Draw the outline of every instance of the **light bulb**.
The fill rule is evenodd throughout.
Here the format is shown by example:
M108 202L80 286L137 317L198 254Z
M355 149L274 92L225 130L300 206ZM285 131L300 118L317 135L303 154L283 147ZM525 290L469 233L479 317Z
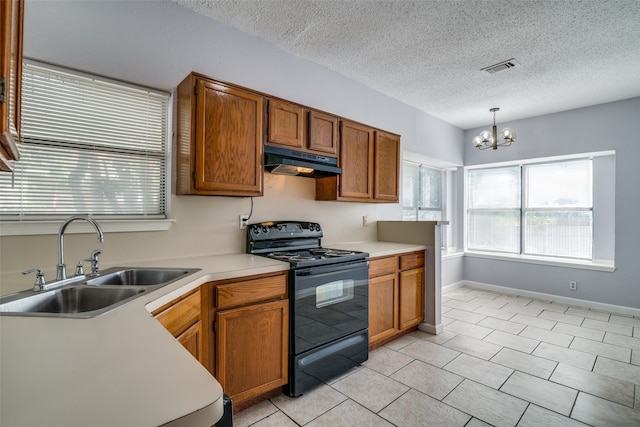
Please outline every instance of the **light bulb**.
M483 143L483 141L481 137L480 136L476 136L473 140L475 147L481 147Z
M506 128L501 131L501 138L505 140L505 142L507 142L511 143L515 140L516 136L514 132L508 128Z
M479 136L482 138L483 142L493 142L491 133L489 131L485 130L486 131L482 131Z

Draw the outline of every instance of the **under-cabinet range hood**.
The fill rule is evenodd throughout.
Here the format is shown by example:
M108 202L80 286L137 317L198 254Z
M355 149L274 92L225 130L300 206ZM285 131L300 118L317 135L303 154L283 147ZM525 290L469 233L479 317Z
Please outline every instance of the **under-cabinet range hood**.
M319 177L334 176L342 173L342 169L337 166L337 158L316 154L287 149L278 147L265 146L265 169L270 173L314 178Z

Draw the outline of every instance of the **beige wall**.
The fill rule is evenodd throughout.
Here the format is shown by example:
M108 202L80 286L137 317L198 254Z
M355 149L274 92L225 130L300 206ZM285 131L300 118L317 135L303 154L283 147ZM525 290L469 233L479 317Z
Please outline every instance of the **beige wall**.
M159 232L105 233L105 243L97 243L95 234L70 234L65 236L65 259L68 269L71 273L77 261L88 256L93 249L102 248L101 267L129 265L139 261L159 260L158 266L164 265L160 260L202 255L244 252L244 231L239 230L238 215L250 213L250 198L190 196L172 196L172 218L176 218L169 231ZM374 204L359 203L315 202L315 181L309 178L291 177L266 173L264 197L255 197L253 214L250 222L273 220L302 220L319 222L323 227L325 236L323 243L351 242L376 240L375 222L378 206ZM48 280L55 278L55 266L57 262L57 235L52 235L0 237L0 294L5 294L32 287L34 276L24 277L19 273L29 268L37 267L43 270ZM366 214L374 223L363 228L362 219ZM179 262L171 261L172 266L178 266Z

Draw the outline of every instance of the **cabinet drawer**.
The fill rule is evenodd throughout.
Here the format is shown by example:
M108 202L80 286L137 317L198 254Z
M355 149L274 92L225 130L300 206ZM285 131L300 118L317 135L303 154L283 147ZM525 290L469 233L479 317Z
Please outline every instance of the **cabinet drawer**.
M398 268L398 256L391 256L393 257L377 258L370 260L369 269L369 276L374 277L382 275L387 274L395 273Z
M215 304L218 309L223 309L263 301L284 297L286 296L286 275L283 274L278 276L255 279L215 286Z
M157 320L175 337L180 335L193 324L199 320L201 311L201 295L199 289L191 294L160 312L154 314Z
M416 252L400 256L400 269L405 270L418 267L424 267L425 258L424 251L419 251L421 252Z

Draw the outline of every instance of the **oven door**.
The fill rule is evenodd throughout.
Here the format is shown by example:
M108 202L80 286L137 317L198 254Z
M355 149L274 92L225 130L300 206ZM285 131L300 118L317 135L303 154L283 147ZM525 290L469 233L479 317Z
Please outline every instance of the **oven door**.
M367 328L368 324L368 261L357 261L359 262L334 264L296 270L292 271L291 298L291 315L293 338L290 351L294 354L299 354Z

